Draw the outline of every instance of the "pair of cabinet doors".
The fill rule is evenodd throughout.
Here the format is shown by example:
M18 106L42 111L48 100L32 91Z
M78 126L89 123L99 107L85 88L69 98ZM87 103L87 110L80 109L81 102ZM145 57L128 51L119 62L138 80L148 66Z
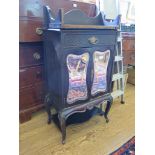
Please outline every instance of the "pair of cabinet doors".
M63 53L65 53L64 60L65 63L63 72L64 85L64 89L66 93L64 94L66 97L66 101L68 104L72 104L76 102L77 101L83 101L92 97L94 97L100 94L104 94L110 90L112 72L113 60L113 54L114 50L112 46L106 46L104 47L86 48L67 50Z

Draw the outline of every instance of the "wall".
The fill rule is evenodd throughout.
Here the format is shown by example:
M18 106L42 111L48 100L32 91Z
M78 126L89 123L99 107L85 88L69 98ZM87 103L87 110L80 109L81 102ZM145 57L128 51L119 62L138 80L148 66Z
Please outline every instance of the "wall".
M119 14L121 14L122 15L121 20L124 23L133 23L135 22L134 19L135 21L134 17L135 19L134 15L135 17L134 13L135 11L134 4L134 0L96 0L97 7L99 7L99 10L103 11L106 15L106 18L111 19L117 18L115 17Z
M119 13L119 11L118 0L103 0L103 10L106 15L106 18L111 19L117 18L116 17Z
M104 11L106 15L106 18L110 19L114 19L118 14L118 9L117 0L104 0Z

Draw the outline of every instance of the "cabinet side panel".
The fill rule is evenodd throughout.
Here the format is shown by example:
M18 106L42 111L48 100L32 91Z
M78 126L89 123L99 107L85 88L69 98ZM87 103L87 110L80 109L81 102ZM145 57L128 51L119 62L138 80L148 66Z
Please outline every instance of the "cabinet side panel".
M51 93L52 97L52 100L54 105L56 109L59 109L59 102L60 104L62 99L61 88L62 83L61 78L61 70L58 51L60 52L60 48L58 46L60 45L58 45L60 41L60 35L59 33L49 32L45 31L44 36L44 51L45 71L46 89L47 93Z

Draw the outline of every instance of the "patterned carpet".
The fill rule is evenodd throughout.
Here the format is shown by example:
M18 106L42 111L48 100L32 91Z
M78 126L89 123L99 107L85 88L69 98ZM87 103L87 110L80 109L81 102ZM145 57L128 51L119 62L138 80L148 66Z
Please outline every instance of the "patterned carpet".
M112 153L109 155L135 155L135 137L132 137L129 141L122 145L122 146Z

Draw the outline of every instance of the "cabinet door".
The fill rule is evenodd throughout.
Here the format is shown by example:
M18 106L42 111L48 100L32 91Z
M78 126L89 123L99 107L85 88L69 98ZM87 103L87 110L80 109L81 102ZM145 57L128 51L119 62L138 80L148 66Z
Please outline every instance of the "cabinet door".
M95 49L92 55L93 61L93 69L92 67L93 73L93 77L91 91L91 95L94 96L97 94L102 93L102 94L110 91L112 75L112 71L113 61L112 62L113 57L113 53L114 53L113 49L104 48L102 49Z
M75 54L68 54L67 57L66 62L67 60L67 67L69 75L69 84L67 96L67 103L70 104L71 104L79 100L86 100L88 97L87 83L86 81L87 75L87 71L89 60L89 53L84 53L79 55Z
M72 105L84 103L85 101L89 99L90 95L90 85L91 81L90 78L91 68L90 64L91 60L91 49L89 48L65 48L64 50L63 57L62 55L63 59L62 78L62 94L64 102L65 107L68 107Z

